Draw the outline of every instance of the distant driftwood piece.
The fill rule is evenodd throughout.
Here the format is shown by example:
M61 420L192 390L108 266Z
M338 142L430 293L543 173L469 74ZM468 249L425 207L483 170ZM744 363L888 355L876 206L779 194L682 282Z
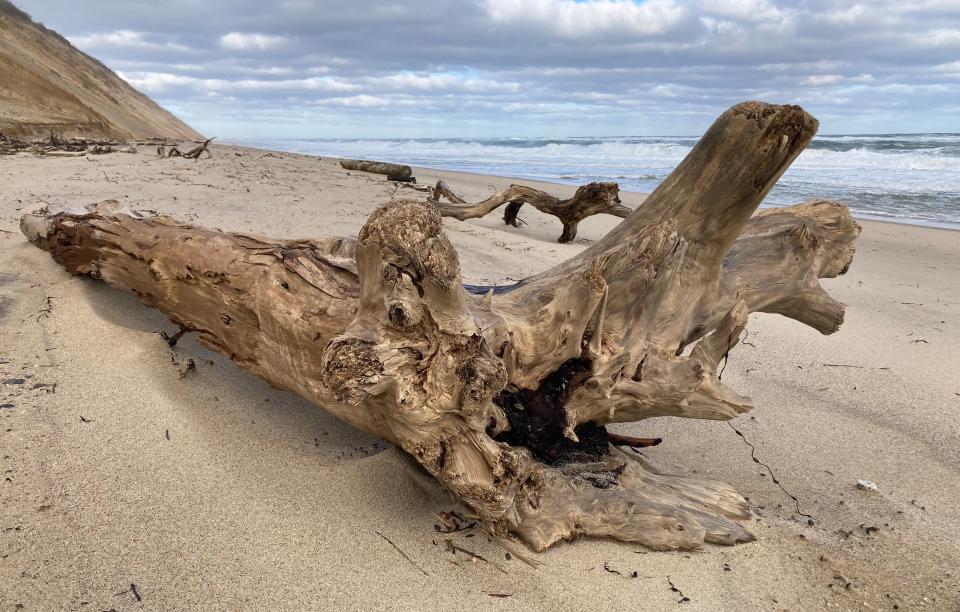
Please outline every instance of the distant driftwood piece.
M109 145L95 144L87 148L86 152L90 154L97 155L113 153L117 151L116 147Z
M470 204L453 192L441 178L434 187L431 201L442 215L462 220L482 217L504 204L508 204L504 213L504 222L517 228L519 220L517 216L522 204L527 203L545 213L558 217L564 226L558 241L564 243L572 241L576 236L579 222L586 217L603 213L625 218L633 211L620 203L618 183L596 182L581 186L571 198L561 199L539 190L521 185L512 185L506 190L498 191L482 202ZM440 202L440 197L445 197L451 204Z
M749 102L734 106L718 119L675 171L615 229L573 258L509 287L463 286L457 253L444 233L438 208L424 201L396 200L375 210L357 237L280 241L201 228L122 210L115 201L80 210L27 215L20 221L24 234L71 273L90 275L129 290L247 370L313 402L355 426L400 446L477 515L492 534L516 533L537 551L577 536L609 537L663 550L699 548L703 542L733 544L754 538L737 520L748 518L748 503L728 485L698 478L663 474L612 444L604 425L666 415L703 419L730 419L752 407L748 399L723 386L717 368L739 341L750 312L781 313L829 334L843 321L843 305L828 296L817 280L843 274L851 263L859 228L843 205L819 200L752 215L775 182L812 138L818 123L798 107ZM643 439L613 437L615 444L643 444Z
M76 151L54 150L46 150L48 151L39 150L39 153L47 157L82 157L87 155L87 151Z
M412 174L411 166L364 160L341 159L340 164L344 169L359 171L381 174L402 179L410 177Z
M186 159L198 159L202 153L206 152L208 157L213 157L208 148L208 146L214 138L210 138L203 143L198 145L186 153L181 152L176 146L170 146L170 148L165 150L163 145L157 145L157 152L158 156L167 158L178 157L182 157Z
M209 157L213 157L208 148L209 145L214 138L210 138L206 140L206 141L187 152L182 155L185 159L198 159L202 153L206 152Z

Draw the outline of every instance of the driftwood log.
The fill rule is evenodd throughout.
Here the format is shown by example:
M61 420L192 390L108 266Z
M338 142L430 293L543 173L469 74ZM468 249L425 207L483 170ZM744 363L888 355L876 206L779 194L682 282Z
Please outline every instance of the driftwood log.
M141 216L108 202L85 210L26 215L20 223L25 235L73 274L87 274L128 289L252 373L302 396L357 427L400 446L483 520L492 534L516 533L536 550L579 536L611 537L659 549L696 548L704 542L731 544L754 537L735 520L748 517L748 504L733 488L719 482L664 474L611 445L604 425L665 415L705 419L730 419L750 408L750 401L723 386L717 366L738 342L751 311L781 313L827 334L838 330L844 307L825 293L817 279L843 274L851 263L859 228L843 205L819 200L751 215L775 182L812 138L818 123L798 107L746 102L725 111L673 173L613 231L574 258L509 287L463 286L456 252L444 233L439 212L425 201L397 200L376 208L357 238L281 241L198 228L163 217Z
M183 153L182 157L186 159L199 159L200 155L205 152L207 153L208 157L213 157L208 148L208 147L214 138L209 138L186 153Z
M571 198L561 199L540 190L520 185L512 185L507 189L496 192L482 202L470 204L451 190L441 178L433 189L431 200L442 216L463 220L482 217L506 203L504 222L517 228L519 210L524 203L529 204L544 213L556 216L564 226L558 241L563 244L572 241L576 236L579 222L586 217L603 213L625 218L632 212L630 208L623 206L619 197L619 187L617 183L605 182L595 182L579 187ZM447 198L451 204L440 202L441 197Z
M341 159L340 164L344 169L382 174L395 179L404 179L412 176L412 169L409 165L404 165L373 161L363 160Z
M208 157L212 157L212 153L207 148L214 138L209 138L202 143L191 149L185 153L181 152L176 146L171 146L167 151L162 143L157 145L157 153L159 157L164 157L168 158L177 157L182 157L186 159L191 159L198 160L203 153L206 153Z

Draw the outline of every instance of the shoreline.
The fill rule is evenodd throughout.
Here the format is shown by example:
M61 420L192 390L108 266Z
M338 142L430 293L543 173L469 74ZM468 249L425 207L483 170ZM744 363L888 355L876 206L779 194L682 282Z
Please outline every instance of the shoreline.
M437 166L416 166L406 161L385 159L379 161L388 161L392 163L405 164L415 168L420 168L432 172L444 172L501 178L524 183L532 181L543 184L556 185L581 185L590 181L585 178L576 183L565 183L552 179L539 178L531 176L527 177L470 170L459 170ZM851 209L855 218L870 221L878 221L892 223L898 223L920 227L930 227L960 231L960 221L934 221L922 219L903 218L870 213L857 212ZM294 155L332 159L343 159L334 155L323 155L295 152L282 149L272 149L260 147L249 147L250 148ZM230 146L248 147L244 144L239 144L242 140L227 139L222 142ZM763 204L760 208L774 208L797 203L801 200L784 204ZM621 193L649 193L630 189L621 186ZM816 196L843 202L843 197L831 198L825 196ZM612 182L620 182L614 178ZM697 140L696 136L690 139Z
M826 291L847 305L845 323L830 337L774 314L751 314L745 340L730 353L722 380L754 401L754 410L729 423L660 417L611 427L619 435L663 438L663 444L643 450L644 459L662 471L726 481L751 501L751 517L743 521L758 541L731 547L709 546L698 552L654 552L609 540L583 540L527 555L544 564L533 570L477 530L438 535L436 513L457 510L447 493L396 450L289 393L272 388L186 334L173 351L157 333L177 328L159 312L93 278L70 276L19 233L19 217L46 202L78 205L115 197L133 209L152 210L193 224L278 238L355 237L374 209L404 190L381 176L345 171L332 159L215 144L210 160L159 159L151 150L78 158L0 158L0 380L24 380L0 386L0 466L8 479L0 487L0 607L36 609L124 609L137 605L129 588L135 583L145 606L162 609L244 608L442 609L615 609L638 600L649 610L676 610L675 584L697 609L909 609L927 606L952 609L960 605L960 529L960 391L955 378L960 356L960 244L951 230L866 220L849 273L823 282ZM465 284L510 284L575 256L621 221L601 214L582 221L576 241L558 245L558 220L524 206L522 228L507 227L496 213L471 221L443 220L443 228L458 254ZM442 176L464 197L475 202L511 179L417 168L423 184ZM444 537L491 562L478 564L445 548ZM562 196L576 187L523 181ZM878 483L875 493L856 489L858 478ZM635 207L644 196L625 191L624 203Z
M482 177L490 177L528 184L534 183L543 185L564 186L578 186L591 181L584 179L578 183L564 183L549 179L505 175L427 166L418 166L402 161L394 161L394 163L410 165L415 171L422 170L432 174L441 173ZM960 222L942 222L919 219L890 217L868 213L863 213L850 209L855 219L861 220L900 224L920 227L960 231ZM281 149L271 149L238 144L232 139L226 139L223 146L229 146L254 150L260 150L314 158L339 160L344 158L329 155L320 155L309 153L294 152ZM649 196L649 192L634 191L629 189L621 188L621 193L629 193ZM761 204L760 209L780 207L798 202L787 204Z
M581 183L575 185L537 179L529 179L499 175L491 175L455 170L438 169L420 166L410 166L414 171L414 176L420 175L434 177L456 177L471 183L479 183L493 179L505 187L512 183L517 182L546 191L552 189L561 188L566 192L572 193ZM851 214L859 222L877 223L911 227L920 229L943 230L954 232L960 232L960 224L953 226L931 223L912 222L911 220L881 218L877 216L859 214L851 210ZM619 191L625 202L635 206L640 204L650 194L646 193L626 190ZM762 204L758 210L782 207L779 205L768 205ZM320 157L297 153L308 157ZM495 212L489 215L496 218ZM326 159L340 160L332 157ZM428 182L423 184L432 184Z
M584 184L584 181L576 184L558 182L542 179L515 177L493 174L487 174L421 166L412 166L415 177L419 170L424 170L424 175L444 175L474 177L478 180L484 178L502 179L511 183L520 182L532 186L547 186L576 187ZM960 223L952 224L896 218L884 218L880 216L859 213L851 209L851 213L857 221L866 221L908 226L921 228L960 231ZM621 194L631 194L645 198L651 194L621 188ZM761 204L758 210L781 207L785 205ZM338 161L342 158L329 157ZM297 155L314 156L296 153Z

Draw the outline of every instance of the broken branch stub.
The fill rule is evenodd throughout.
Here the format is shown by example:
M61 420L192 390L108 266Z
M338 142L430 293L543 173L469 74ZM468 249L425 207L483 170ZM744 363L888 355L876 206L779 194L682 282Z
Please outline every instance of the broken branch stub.
M604 238L569 261L509 287L463 287L457 254L444 232L436 205L403 199L375 209L356 240L278 241L197 228L163 217L139 216L109 201L87 209L24 216L22 232L71 273L91 275L132 291L183 327L197 332L200 341L275 385L297 393L357 427L400 446L480 518L491 533L515 532L536 550L579 536L613 537L658 549L696 548L704 542L731 544L753 538L736 520L748 516L747 502L727 484L661 473L612 446L604 424L667 415L727 420L750 408L749 401L723 386L716 366L738 342L750 311L778 312L831 334L842 320L843 307L824 293L818 281L847 270L859 230L844 205L820 200L750 216L774 182L811 139L817 123L799 108L750 102L724 112L680 166L643 204Z
M576 236L579 222L586 217L598 214L609 214L622 218L627 217L632 211L620 203L618 183L601 183L595 182L579 187L572 197L565 199L558 198L540 190L520 185L511 185L508 189L499 191L479 203L469 204L440 179L434 188L431 201L443 216L464 220L482 217L505 204L504 222L517 228L519 211L523 204L528 204L547 214L556 216L564 226L558 241L564 243L572 241ZM441 197L446 198L451 204L440 202Z

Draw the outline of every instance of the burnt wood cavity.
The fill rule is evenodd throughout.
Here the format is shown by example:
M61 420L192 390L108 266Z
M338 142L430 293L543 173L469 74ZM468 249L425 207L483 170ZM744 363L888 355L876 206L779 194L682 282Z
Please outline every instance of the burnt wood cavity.
M514 391L502 390L493 400L505 413L512 429L501 433L494 439L515 446L523 446L529 449L538 461L550 465L560 465L571 463L596 462L608 453L608 434L605 427L591 422L581 424L574 429L580 442L574 442L564 437L565 415L563 407L573 389L580 385L590 374L590 360L579 358L569 360L544 379L537 390L521 389Z

